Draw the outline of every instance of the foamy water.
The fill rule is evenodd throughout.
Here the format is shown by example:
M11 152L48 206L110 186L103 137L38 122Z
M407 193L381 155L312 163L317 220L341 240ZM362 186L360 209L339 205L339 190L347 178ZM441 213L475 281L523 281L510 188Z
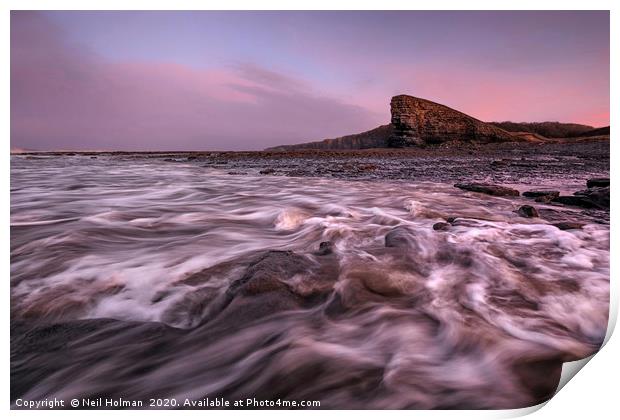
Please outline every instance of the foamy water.
M141 399L156 395L184 398L223 395L234 397L255 395L321 399L324 408L357 408L518 407L536 402L542 392L531 388L541 381L520 367L533 363L581 358L597 350L605 336L609 305L609 227L567 208L563 217L588 222L582 229L562 231L543 218L520 218L513 210L532 202L524 198L500 198L465 192L444 183L361 181L232 174L190 163L166 164L152 160L90 159L79 156L35 160L13 156L11 187L11 307L13 319L53 322L105 318L128 321L155 321L183 330L163 340L173 348L142 374L118 373L136 362L132 355L109 351L114 342L98 341L88 349L108 356L95 362L86 358L39 382L28 391L27 397L97 395L113 386ZM257 291L238 293L236 284L259 260L274 268L283 261L291 267L275 273L288 294L269 300L259 284ZM249 320L240 315L244 307L260 306L260 314ZM445 231L433 231L433 224L456 218ZM320 254L319 243L330 241L332 253ZM227 325L231 332L214 334L219 325ZM267 250L291 251L295 254L265 254ZM210 331L209 339L197 339L201 331Z

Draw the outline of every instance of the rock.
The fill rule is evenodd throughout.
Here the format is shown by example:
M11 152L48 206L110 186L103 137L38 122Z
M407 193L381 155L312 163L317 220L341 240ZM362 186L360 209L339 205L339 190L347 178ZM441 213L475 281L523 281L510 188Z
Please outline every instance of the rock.
M527 191L522 194L524 197L533 198L545 198L552 199L558 197L559 197L560 193L559 191L551 190L530 190L532 191Z
M593 178L588 180L587 181L587 186L588 188L597 187L609 187L610 185L610 179L608 178Z
M522 205L517 211L517 212L520 216L528 218L539 217L539 215L536 209L532 206L526 205Z
M517 190L510 188L492 184L480 183L458 183L453 186L461 189L469 191L477 192L491 195L496 196L518 196L521 194Z
M552 201L567 205L576 206L591 209L589 208L609 209L610 203L610 187L594 187L586 190L575 192L573 196L561 196L554 199Z
M266 168L259 171L260 174L271 174L275 172L275 169L273 168Z
M391 123L393 127L393 133L388 139L388 147L402 147L458 141L473 141L485 143L507 141L515 141L519 138L504 130L476 119L446 106L423 99L407 95L399 95L392 98L391 103Z
M553 199L552 202L566 205L582 207L583 208L597 208L598 206L594 203L588 199L584 197L574 196L560 196Z
M452 224L456 221L457 217L448 217L445 219L448 223Z
M323 255L328 255L333 253L333 243L330 241L324 241L319 244L319 249L316 255L325 256Z
M249 264L248 268L241 278L233 281L226 292L227 295L232 296L239 294L249 296L276 290L284 290L288 289L285 280L303 272L311 266L309 261L302 256L291 251L282 251L270 250L262 254Z
M536 202L543 203L549 203L556 197L552 196L538 196L540 197L536 197L534 201Z
M413 247L417 246L414 233L411 230L404 226L397 226L387 233L385 237L385 246L390 248Z
M393 128L391 124L386 124L365 132L344 136L342 137L313 142L291 145L285 145L268 148L265 151L277 151L300 150L312 149L327 150L341 150L360 149L383 148L387 147L387 140L392 134Z
M265 149L269 151L282 151L311 149L332 150L366 149L373 148L420 146L435 144L461 142L484 143L521 141L526 140L522 133L511 133L503 129L479 120L443 105L427 100L407 95L399 95L391 98L391 123L361 133L325 140L293 145L284 145Z
M438 231L445 231L449 229L451 225L450 223L442 222L438 222L433 225L433 230Z
M576 222L558 222L560 223L555 223L552 225L558 228L558 229L563 230L581 229L585 224L584 223Z
M608 209L610 206L610 187L609 186L605 187L593 187L586 190L575 192L574 195L578 197L582 197L588 200L593 203L600 208L604 208Z

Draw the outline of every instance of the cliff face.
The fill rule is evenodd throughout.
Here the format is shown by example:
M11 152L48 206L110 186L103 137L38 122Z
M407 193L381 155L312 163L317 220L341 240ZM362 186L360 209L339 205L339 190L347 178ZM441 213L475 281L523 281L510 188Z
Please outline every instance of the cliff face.
M388 147L402 147L432 144L456 141L473 141L485 143L518 140L515 136L499 128L483 122L453 109L427 100L406 95L400 95L392 98L391 103L391 122L394 128L394 133L388 140Z
M355 149L420 146L448 142L478 142L482 143L526 140L517 134L512 134L502 129L483 122L453 109L427 100L406 95L401 95L391 98L391 124L381 126L369 131L357 134L315 142L274 147L266 150L279 151L306 149Z
M364 149L373 148L383 148L388 147L387 140L392 134L393 130L391 124L387 124L365 132L332 139L326 139L322 141L292 145L279 146L267 149L265 150L275 151L298 150L310 149L329 150Z

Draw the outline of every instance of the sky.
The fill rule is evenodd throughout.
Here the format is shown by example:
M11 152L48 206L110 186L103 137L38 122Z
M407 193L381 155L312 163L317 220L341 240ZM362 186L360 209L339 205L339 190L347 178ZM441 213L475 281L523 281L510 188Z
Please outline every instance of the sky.
M271 146L320 140L369 130L390 121L389 104L392 95L407 94L438 102L485 121L555 121L581 123L597 127L609 125L609 13L605 11L334 11L330 12L238 11L11 11L11 147L40 150L258 150Z

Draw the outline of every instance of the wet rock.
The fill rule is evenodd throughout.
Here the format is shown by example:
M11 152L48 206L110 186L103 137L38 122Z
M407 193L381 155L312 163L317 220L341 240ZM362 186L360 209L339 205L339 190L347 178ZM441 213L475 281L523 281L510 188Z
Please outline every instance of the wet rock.
M526 205L522 205L517 211L518 215L523 217L530 218L534 218L539 217L538 211L532 206Z
M260 174L271 174L275 173L275 169L273 168L266 168L259 171Z
M453 224L457 219L457 217L448 217L445 219L447 223Z
M586 197L574 196L559 196L550 201L554 203L558 203L571 206L575 206L585 208L597 208L598 206L593 202Z
M324 241L319 244L319 249L316 255L322 256L332 254L333 252L333 243L330 241Z
M310 262L302 256L291 251L267 251L251 263L247 270L241 278L233 282L227 292L227 294L232 295L240 294L247 295L253 295L279 289L287 289L286 284L282 281L301 273L310 268Z
M438 222L433 225L433 230L438 231L446 231L450 228L451 224L450 223L442 222Z
M574 222L567 221L565 222L554 223L553 226L554 226L561 230L566 230L581 229L585 224L586 223Z
M533 198L537 199L540 198L547 200L552 200L550 199L556 198L560 196L560 192L559 191L551 190L530 190L532 191L527 191L522 194L524 197Z
M599 187L609 187L610 185L610 179L608 178L593 178L588 180L587 181L587 186L588 188Z
M534 401L533 405L541 403L550 399L556 391L560 378L562 369L563 361L560 355L554 356L549 356L545 359L540 357L524 358L513 363L512 372L516 377L524 388L527 389Z
M453 186L461 189L469 191L477 192L491 195L496 196L518 196L520 195L519 191L511 188L498 185L483 183L458 183Z
M581 191L575 192L573 196L561 196L554 199L551 201L567 205L576 206L589 209L594 208L605 209L609 209L610 191L610 187L593 187Z
M558 197L550 196L539 196L534 199L535 202L542 203L549 203L555 198L557 198Z
M335 260L333 264L317 263L302 255L291 251L268 251L262 253L251 262L241 277L231 283L226 292L211 303L203 316L204 324L225 334L243 327L260 319L284 311L298 310L323 303L333 289L333 284L338 278L338 268ZM295 282L290 280L301 275Z
M610 205L610 187L609 186L605 187L593 187L586 190L575 192L574 195L578 197L582 197L586 199L595 205L600 208L604 208L608 209Z
M391 248L396 248L414 246L416 245L414 233L411 230L404 226L397 226L387 233L385 237L385 246Z
M192 290L184 295L183 298L173 303L166 309L162 315L162 319L166 324L184 328L188 328L196 325L201 321L208 306L218 295L219 290L215 287L206 286L195 290Z

